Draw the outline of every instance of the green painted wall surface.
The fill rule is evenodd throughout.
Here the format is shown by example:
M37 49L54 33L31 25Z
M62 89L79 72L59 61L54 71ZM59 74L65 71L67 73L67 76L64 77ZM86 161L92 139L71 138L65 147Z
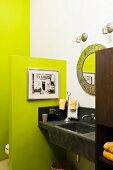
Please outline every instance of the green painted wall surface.
M80 156L79 158L80 158L78 163L77 161L77 155L72 153L68 151L67 152L67 159L70 163L72 165L72 169L79 170L95 170L95 163L88 160L83 157Z
M8 142L8 133L9 127L8 123L9 109L9 61L9 56L14 55L30 55L30 30L29 32L30 26L30 18L30 4L29 0L3 0L1 1L0 2L0 81L0 109L0 160L5 159L6 155L4 154L4 150L5 146Z
M66 98L66 61L60 60L45 59L29 57L13 56L11 59L11 94L11 104L10 127L10 170L50 170L50 166L52 161L56 159L55 156L56 156L53 147L47 141L44 137L37 125L38 121L38 107L56 105L58 105L59 100L57 99L45 100L27 101L27 89L28 85L27 68L38 68L45 69L58 70L59 71L60 79L59 86L60 94L60 98ZM64 155L61 151L62 155L62 159Z
M83 72L91 73L95 73L95 53L93 53L89 55L86 59L83 65Z

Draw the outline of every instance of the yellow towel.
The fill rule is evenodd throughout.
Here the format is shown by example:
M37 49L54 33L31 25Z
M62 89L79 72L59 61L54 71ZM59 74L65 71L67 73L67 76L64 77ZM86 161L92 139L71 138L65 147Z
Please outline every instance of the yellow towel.
M74 99L70 99L69 102L69 108L72 110L76 110L77 102L78 101Z
M103 152L103 157L109 160L113 161L113 154L105 150Z
M112 153L113 153L113 142L106 142L103 147L104 149Z
M59 102L59 109L64 110L65 110L66 103L66 99L60 99Z

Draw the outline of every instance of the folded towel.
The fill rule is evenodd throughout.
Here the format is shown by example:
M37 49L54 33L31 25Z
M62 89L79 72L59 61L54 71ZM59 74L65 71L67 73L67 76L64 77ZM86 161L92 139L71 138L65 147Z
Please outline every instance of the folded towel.
M59 109L64 110L65 110L66 103L66 99L60 99L59 102Z
M78 119L78 104L79 106L78 101L76 101L76 109L72 109L68 108L68 113L67 117L70 118ZM72 106L72 108L73 108L73 107Z
M110 152L113 153L113 142L106 142L103 146L103 147L105 150Z
M103 152L103 157L109 160L113 161L113 154L105 150Z
M78 101L74 99L70 99L69 102L69 108L72 110L76 110L77 102Z

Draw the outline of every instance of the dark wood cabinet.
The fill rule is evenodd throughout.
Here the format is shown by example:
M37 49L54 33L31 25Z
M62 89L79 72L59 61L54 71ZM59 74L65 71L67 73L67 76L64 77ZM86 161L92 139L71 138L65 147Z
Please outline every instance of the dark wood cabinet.
M100 50L96 52L96 170L113 170L113 162L103 158L103 147L104 143L111 141L113 141L113 48L109 48L101 50Z

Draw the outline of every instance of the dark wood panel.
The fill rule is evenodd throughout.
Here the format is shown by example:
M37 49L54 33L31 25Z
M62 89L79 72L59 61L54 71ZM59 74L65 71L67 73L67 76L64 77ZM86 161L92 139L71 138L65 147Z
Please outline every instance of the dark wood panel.
M96 122L101 124L104 125L108 126L113 127L113 48L107 48L109 49L104 49L96 52Z
M102 161L101 160L98 164L98 167L96 167L96 170L113 170L113 166Z
M96 170L113 170L113 162L103 158L103 152L104 148L103 147L104 143L111 141L113 141L113 48L107 48L109 49L104 49L96 52L96 145L95 143L96 149L96 159L95 166Z
M103 145L107 142L113 141L113 128L111 127L100 125L97 124L96 127L96 154L98 154L98 156L103 156L103 149L104 151Z
M99 159L99 160L112 166L113 166L113 161L111 161L107 159L103 158L105 157L100 156Z

